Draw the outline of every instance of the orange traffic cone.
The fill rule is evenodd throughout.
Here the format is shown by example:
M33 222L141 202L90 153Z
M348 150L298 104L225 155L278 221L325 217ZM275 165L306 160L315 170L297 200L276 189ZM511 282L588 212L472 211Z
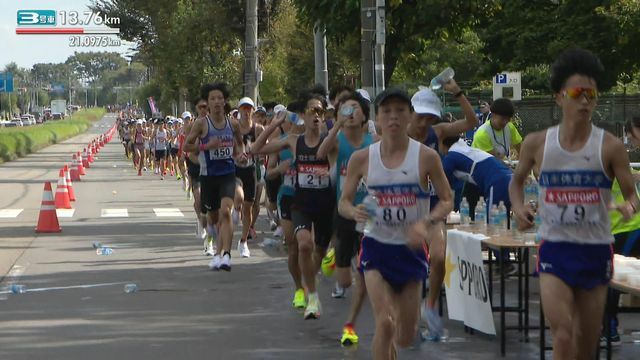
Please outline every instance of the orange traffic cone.
M73 181L81 181L79 170L77 164L77 158L75 154L73 156L73 161L71 165L70 172L70 176Z
M87 150L85 147L82 154L82 161L84 168L90 168L89 158L88 157Z
M55 201L55 207L58 209L72 209L69 196L68 188L63 170L61 169L59 174L59 178L56 190Z
M96 140L92 140L91 144L90 145L91 149L91 153L94 154L96 154L95 141Z
M77 152L77 163L80 176L81 175L86 175L86 171L85 171L83 163L83 159L80 152Z
M37 226L35 230L36 233L54 233L61 232L61 230L56 212L52 190L51 182L45 182L44 186L44 190L38 222Z
M65 176L65 180L67 184L68 191L70 200L71 202L75 202L76 200L75 194L70 176L69 167L65 164L63 168L63 169Z
M92 144L89 144L88 147L88 152L87 150L88 155L88 159L89 163L93 163L94 162L93 153L93 149Z

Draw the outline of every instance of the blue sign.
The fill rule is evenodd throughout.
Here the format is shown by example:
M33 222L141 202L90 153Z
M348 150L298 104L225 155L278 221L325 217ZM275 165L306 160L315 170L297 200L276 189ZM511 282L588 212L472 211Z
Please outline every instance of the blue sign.
M55 10L17 10L17 26L51 26L56 25L56 14Z
M13 74L11 73L0 73L0 92L13 92L14 88L13 87Z
M495 83L498 84L507 84L507 74L505 73L501 74L497 74L495 79Z

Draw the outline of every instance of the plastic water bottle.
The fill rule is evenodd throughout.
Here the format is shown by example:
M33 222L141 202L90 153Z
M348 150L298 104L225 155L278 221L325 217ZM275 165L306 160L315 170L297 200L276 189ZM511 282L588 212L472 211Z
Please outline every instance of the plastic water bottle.
M14 294L23 294L27 292L27 289L25 285L16 284L12 284L10 287L10 291Z
M507 209L503 201L500 201L498 205L499 220L498 229L499 232L503 232L507 230L507 219L508 215L507 213Z
M460 206L460 219L461 225L469 225L470 221L469 204L466 198L467 197L463 197Z
M113 249L109 247L105 247L103 246L96 249L96 254L99 255L109 255L113 254Z
M431 80L430 86L432 90L439 90L445 84L454 78L455 74L454 70L450 67L448 67L435 77Z
M133 283L129 283L124 286L124 292L127 293L133 293L138 291L138 289L137 285Z
M500 216L497 205L493 204L490 208L489 213L489 227L488 229L490 234L496 234L499 232Z
M271 238L265 238L263 241L263 247L276 247L279 245L279 241Z
M480 197L475 209L475 222L478 227L480 231L486 231L487 220L486 216L486 205L483 197Z
M370 218L364 223L357 222L356 226L356 231L361 233L368 234L372 229L374 225L374 220L376 212L378 205L378 201L374 195L368 194L363 200L362 204L364 205L367 212Z

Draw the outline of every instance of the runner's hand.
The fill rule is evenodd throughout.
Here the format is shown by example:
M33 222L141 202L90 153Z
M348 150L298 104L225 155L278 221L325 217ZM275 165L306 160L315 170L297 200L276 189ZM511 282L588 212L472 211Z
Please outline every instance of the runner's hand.
M278 113L273 120L272 119L271 126L276 127L278 127L282 125L286 120L288 113L288 111L284 110L279 112Z
M451 79L450 81L444 84L443 85L443 89L451 94L455 94L461 91L461 90L460 86L456 83L455 79Z
M518 230L523 231L527 230L533 227L534 225L535 214L530 204L523 205L525 204L521 205L523 206L513 207L513 212L517 222Z
M620 212L622 215L624 220L627 221L631 219L635 214L636 212L633 207L631 203L632 202L626 201L624 203L618 204L611 203L609 206L609 210L614 210Z
M287 159L287 160L280 162L276 168L275 169L277 173L282 174L286 173L286 172L289 168L291 165L291 159Z
M364 204L360 204L356 206L355 205L355 210L353 213L353 220L354 220L359 223L367 223L365 222L369 220L369 213L368 213Z

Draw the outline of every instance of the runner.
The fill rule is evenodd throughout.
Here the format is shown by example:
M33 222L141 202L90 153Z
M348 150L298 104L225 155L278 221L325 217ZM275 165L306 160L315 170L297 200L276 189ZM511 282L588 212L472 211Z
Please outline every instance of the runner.
M460 134L476 126L478 120L465 94L453 79L443 85L443 90L453 95L457 99L464 114L465 118L452 123L435 123L442 118L442 105L437 95L431 90L427 88L419 91L412 96L411 101L414 110L409 127L409 136L414 139L439 152L442 139ZM437 310L437 304L440 294L445 274L444 263L444 255L445 249L444 236L443 232L435 232L432 237L432 241L429 250L429 261L430 265L428 293L426 297L425 305L422 309L422 314L429 328L430 340L437 341L443 334L442 320ZM430 202L432 209L439 200L432 191Z
M304 134L297 136L290 135L285 138L272 141L265 145L266 141L286 119L286 113L280 113L272 123L258 138L254 144L252 152L256 154L265 154L274 153L287 148L295 155L296 173L295 191L292 207L292 217L298 249L298 258L307 292L307 304L304 314L305 319L317 319L321 313L321 307L316 287L316 281L315 276L320 267L320 263L326 252L332 233L332 221L335 204L329 171L330 167L328 160L318 159L316 153L323 139L320 134L321 125L324 119L324 112L326 108L326 101L324 97L310 92L301 95L300 102L305 105L303 118L305 129ZM312 227L314 231L314 239L311 233Z
M336 196L339 201L346 176L348 162L354 152L367 147L375 140L368 132L362 130L368 127L369 111L369 102L357 92L352 92L342 98L337 120L320 147L317 156L323 158L328 157L338 172L339 179L336 183ZM344 297L346 289L350 287L352 282L351 263L355 256L359 253L361 234L356 231L356 222L345 218L336 212L335 219L336 235L335 250L337 282L331 296L335 298ZM364 285L364 279L361 273L356 272L356 289L353 295L349 317L343 328L341 340L341 345L352 345L358 343L358 337L355 331L355 322L366 295L366 289ZM367 187L362 181L358 187L355 198L354 205L359 205L367 194Z
M231 220L231 213L235 192L235 166L234 159L245 153L238 121L225 117L225 108L229 95L226 84L220 83L204 85L201 90L201 97L208 100L209 115L199 117L195 122L186 140L185 151L192 152L199 152L201 192L201 203L207 211L208 221L212 226L210 230L215 230L214 226L218 225L220 234L215 254L209 266L212 270L231 270L231 250L233 231ZM195 144L199 137L200 145Z
M133 136L134 140L134 152L135 150L134 159L134 164L138 171L138 176L142 176L142 169L144 162L144 140L148 137L148 133L143 129L143 125L142 121L137 121Z
M155 155L156 161L159 165L159 172L161 180L164 180L164 176L166 175L166 169L167 149L168 139L169 135L167 130L165 121L160 120L158 126L153 135L153 139L155 144Z
M437 153L407 136L407 128L412 116L411 100L404 91L397 89L386 89L376 98L377 118L382 130L382 140L353 154L348 165L347 174L339 204L339 213L346 218L361 222L370 221L361 245L360 266L364 274L367 291L371 301L376 324L373 346L373 359L397 359L396 346L406 347L412 344L416 336L419 316L420 293L427 274L425 244L434 249L432 235L442 231L442 221L452 209L451 193ZM370 220L364 205L353 206L359 183L366 178L368 192L376 196L378 204L375 217ZM435 188L440 201L430 212L429 205L429 180Z
M625 202L614 207L627 220L640 208L625 147L618 138L591 123L591 116L597 104L598 90L603 81L604 69L599 59L591 52L580 49L569 49L560 54L551 68L551 85L556 103L562 110L561 124L528 135L522 145L519 162L509 189L513 209L520 231L533 226L534 211L524 203L523 186L532 169L539 175L539 212L541 220L538 235L542 240L539 249L540 290L544 314L549 321L553 340L553 359L593 359L597 351L608 284L612 275L612 244L614 240L607 211L611 200L612 178L618 180Z
M241 213L243 226L242 235L238 245L238 251L242 257L250 257L250 252L247 243L248 238L257 239L256 231L252 228L253 220L253 205L256 200L256 190L257 186L256 169L256 159L253 155L246 158L240 158L236 163L236 175L242 182L242 188L244 195L244 199ZM244 147L250 151L251 145L262 132L265 129L260 125L255 123L253 118L255 106L251 98L245 97L239 101L238 107L240 130L242 135Z

